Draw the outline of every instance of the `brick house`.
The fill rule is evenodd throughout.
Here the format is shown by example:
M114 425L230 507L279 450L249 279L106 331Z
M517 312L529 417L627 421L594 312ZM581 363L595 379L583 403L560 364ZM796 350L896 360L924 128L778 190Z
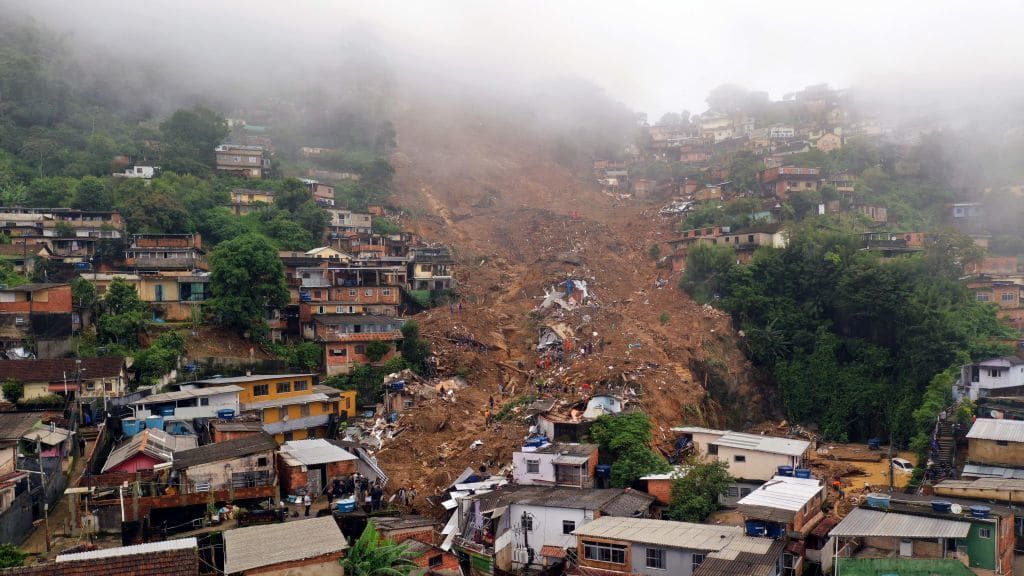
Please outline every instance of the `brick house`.
M324 439L313 439L285 442L278 451L278 466L281 487L284 494L294 494L299 488L306 488L319 495L335 479L346 477L356 473L359 458L346 450Z
M373 363L367 355L367 346L372 342L385 342L388 346L388 351L376 363L382 363L400 354L397 344L404 338L401 331L402 319L380 316L342 315L325 315L313 317L311 339L322 343L324 347L325 367L327 375L332 375L349 372L356 364Z
M70 351L70 339L74 325L71 289L70 284L54 283L35 283L0 289L0 352L12 348L24 346L30 341L34 342L36 356L42 358L58 358Z
M17 568L0 569L0 574L7 576L93 576L99 574L106 576L135 576L143 574L147 576L197 576L201 573L197 538L191 537L127 546L61 554L56 557L56 561Z
M758 181L764 193L774 195L782 199L786 199L791 192L813 192L819 190L820 172L819 168L800 167L787 165L770 168L758 172Z
M31 399L53 394L61 394L78 395L82 398L96 398L121 396L127 392L130 381L124 357L109 357L74 359L70 358L48 359L35 359L0 361L0 373L5 378L11 378L23 385L23 398Z
M218 173L235 175L243 178L260 179L266 177L270 167L270 159L261 146L246 146L231 144L226 144L215 147L216 169Z

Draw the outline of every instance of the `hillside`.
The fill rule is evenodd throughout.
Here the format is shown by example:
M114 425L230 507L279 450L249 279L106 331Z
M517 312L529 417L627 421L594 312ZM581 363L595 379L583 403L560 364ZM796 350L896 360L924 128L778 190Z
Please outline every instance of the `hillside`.
M492 394L499 404L499 384L505 388L505 398L538 392L537 381L548 381L547 390L557 397L570 397L574 386L636 393L639 404L657 423L656 440L668 443L667 428L684 423L742 426L758 422L772 412L772 405L756 384L725 314L695 304L671 282L663 288L654 287L659 274L646 252L651 244L669 239L669 224L660 220L653 209L613 200L578 180L539 151L539 144L482 123L460 124L461 116L445 109L417 110L417 118L431 117L430 125L409 116L397 120L398 148L392 160L396 170L394 201L411 215L405 224L430 241L450 243L456 254L463 310L433 309L417 318L441 355L442 367L467 372L470 388L459 393L455 429L435 430L436 415L418 415L415 439L393 444L380 453L384 465L400 473L408 462L406 447L429 454L427 447L445 445L449 473L490 460L507 462L521 434L507 431L483 432L483 413ZM593 354L544 369L537 369L537 335L543 323L569 324L581 342L595 341ZM593 304L564 314L532 312L543 299L544 290L570 278L586 280ZM450 346L450 340L469 335L488 346L489 351L475 352ZM468 445L478 437L485 442L481 452L469 452ZM423 472L416 465L408 469L411 481Z

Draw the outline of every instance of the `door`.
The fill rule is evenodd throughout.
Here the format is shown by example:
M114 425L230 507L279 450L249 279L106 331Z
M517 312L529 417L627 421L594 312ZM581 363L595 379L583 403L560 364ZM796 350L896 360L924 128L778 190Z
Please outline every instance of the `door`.
M908 558L913 556L913 541L910 539L901 539L899 547L899 553L901 557L906 557Z
M154 288L155 297L155 301L159 302L163 300L163 285L157 284Z
M307 479L309 491L309 494L315 498L321 491L321 468L316 468L314 469L310 469L307 474Z

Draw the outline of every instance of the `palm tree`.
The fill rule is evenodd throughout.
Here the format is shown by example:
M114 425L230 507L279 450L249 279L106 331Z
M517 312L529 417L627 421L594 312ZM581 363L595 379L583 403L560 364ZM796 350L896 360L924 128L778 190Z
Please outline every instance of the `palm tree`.
M371 521L366 527L361 535L340 562L344 569L346 576L407 576L414 569L419 568L411 559L412 554L405 545L396 544L382 538Z

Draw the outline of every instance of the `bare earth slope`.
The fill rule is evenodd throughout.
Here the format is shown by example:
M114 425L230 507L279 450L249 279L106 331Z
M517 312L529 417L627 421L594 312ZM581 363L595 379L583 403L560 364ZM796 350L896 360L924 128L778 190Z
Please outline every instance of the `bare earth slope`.
M504 387L504 399L538 392L538 382L547 382L546 393L576 399L584 385L633 395L657 425L656 443L667 444L669 427L683 423L738 426L763 420L769 408L751 379L749 365L737 348L737 338L724 314L697 305L676 287L676 276L663 288L655 288L657 278L669 278L667 271L656 269L646 252L650 245L671 238L669 225L658 217L655 207L612 199L557 164L511 125L492 126L450 110L418 110L397 121L396 190L394 201L410 214L407 226L428 240L453 245L463 310L433 309L417 317L442 359L442 367L466 373L470 387L460 393L456 406L435 404L403 420L411 426L379 454L400 483L419 482L428 494L467 465L506 463L526 430L506 423L500 430L484 430L483 417L490 395L500 408L499 385ZM595 342L595 353L560 365L538 369L536 347L539 327L560 322L568 326L581 342ZM593 297L591 305L563 314L534 312L546 289L570 277L585 280ZM489 346L486 352L455 347L451 340L468 335ZM481 438L484 448L470 451L469 443ZM563 262L567 251L580 265ZM669 322L658 321L665 312Z

